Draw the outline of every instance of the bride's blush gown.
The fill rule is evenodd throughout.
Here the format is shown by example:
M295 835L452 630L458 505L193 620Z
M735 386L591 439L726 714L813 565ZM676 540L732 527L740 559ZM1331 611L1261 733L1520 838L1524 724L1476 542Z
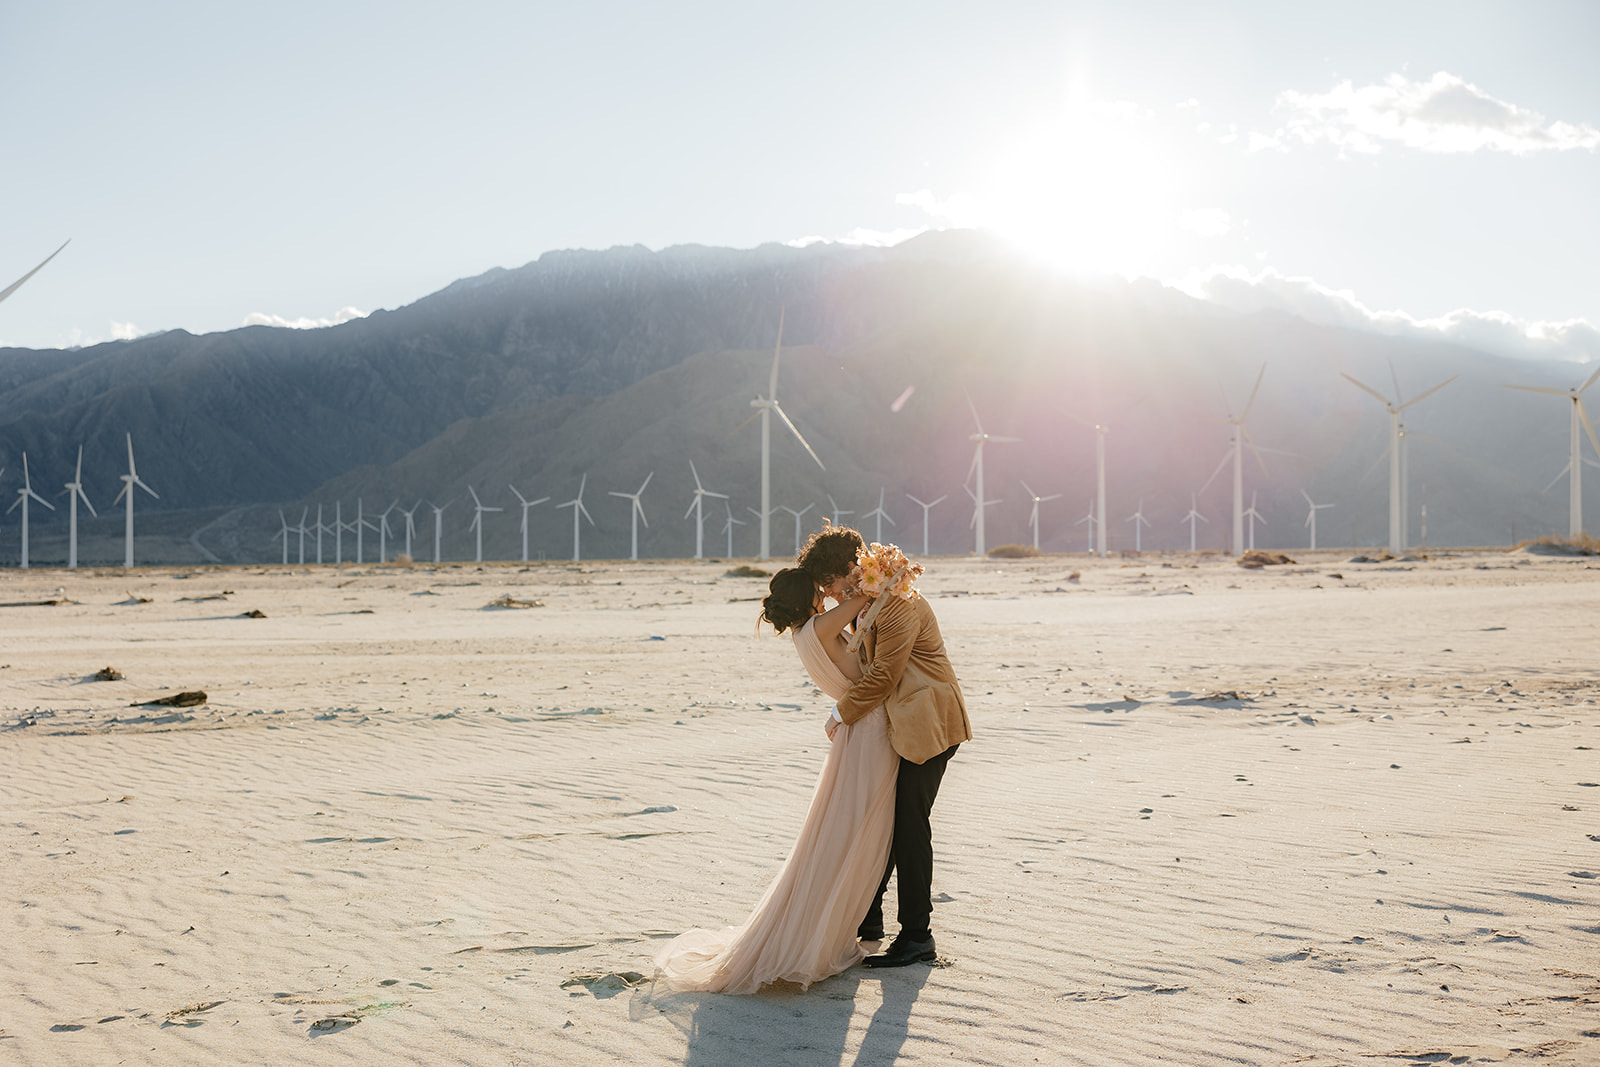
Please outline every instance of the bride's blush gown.
M717 930L692 929L671 941L655 959L658 977L675 990L746 994L779 980L806 986L858 963L866 953L855 937L886 867L892 832L898 758L889 740L886 714L881 704L864 718L836 729L799 836L785 863L744 924ZM817 687L837 701L850 685L813 633L814 617L792 635L801 660Z

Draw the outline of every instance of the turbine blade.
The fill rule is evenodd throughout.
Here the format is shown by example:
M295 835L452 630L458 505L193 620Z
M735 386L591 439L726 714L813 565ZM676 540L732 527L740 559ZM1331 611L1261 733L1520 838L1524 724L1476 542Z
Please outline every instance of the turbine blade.
M653 477L653 471L649 473L644 481L641 485L636 495L641 494L648 485Z
M1558 396L1569 399L1572 395L1570 391L1553 388L1510 384L1505 384L1500 387L1516 390Z
M780 322L774 356L769 378L769 390L767 399L775 404L781 351L782 337L786 312L786 308L780 308Z
M744 428L761 415L763 409L759 409L733 429L728 432L730 437Z
M698 493L695 498L691 501L689 507L684 514L683 519L685 520L694 513L699 498Z
M0 302L2 302L31 278L66 247L70 239L38 265L2 291L0 291Z
M1395 388L1395 396L1397 402L1403 394L1399 385L1397 376L1392 359L1386 357L1386 361L1390 369L1392 382Z
M1266 364L1264 363L1244 408L1239 417L1241 422L1246 418L1255 400L1264 376L1266 368Z
M774 403L773 409L822 470L826 470L825 466L809 444L781 407Z
M1576 394L1581 394L1591 386L1598 380L1600 380L1600 368L1597 368L1595 372L1580 386L1575 391Z
M986 435L987 442L1012 443L1021 443L1023 439L1014 437Z
M1546 493L1559 482L1562 478L1568 474L1571 468L1571 461L1569 460L1552 480L1543 488L1542 493Z
M1580 419L1586 431L1588 437L1597 454L1600 455L1600 439L1597 439L1596 433L1583 404L1581 400L1574 399Z
M1392 407L1391 402L1385 397L1372 388L1349 375L1341 372L1341 376L1343 377L1384 404L1386 408Z
M1460 375L1452 375L1450 378L1421 394L1411 400L1399 405L1397 410L1402 410L1415 404L1437 392L1455 380Z
M641 522L643 522L646 527L648 527L648 521L641 504L636 496L634 499L634 508L638 512Z
M696 486L697 490L703 491L703 486L698 476L698 473L691 459L689 463Z
M143 489L153 497L159 500L159 495L139 479L135 478L132 483Z
M1252 440L1246 427L1241 423L1239 428L1244 441L1248 444L1252 453L1257 460L1263 474L1269 474L1261 452Z
M964 390L969 408L974 419L975 426L981 435L984 431L974 403L969 393Z
M710 491L704 491L704 496L723 499L728 499L728 494L724 494Z
M93 516L98 517L95 509L87 497L80 483L76 488L76 492L85 505L90 511Z
M1198 491L1202 494L1222 471L1233 456L1234 446L1230 445L1219 464L1213 473L1202 486L1203 487Z

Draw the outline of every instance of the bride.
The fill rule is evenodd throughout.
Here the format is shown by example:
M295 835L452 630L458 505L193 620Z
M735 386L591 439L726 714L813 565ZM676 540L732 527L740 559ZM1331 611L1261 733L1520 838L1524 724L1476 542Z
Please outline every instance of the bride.
M856 723L836 727L801 832L785 863L744 924L719 930L692 929L671 941L655 959L658 975L674 990L748 994L771 982L784 981L806 986L858 963L867 953L855 936L879 886L889 856L899 758L890 744L886 714L881 705ZM824 612L824 597L807 571L790 567L773 576L761 615L779 634L789 630L804 667L818 687L836 701L861 674L856 655L845 647L844 627L869 603L865 597L851 598Z

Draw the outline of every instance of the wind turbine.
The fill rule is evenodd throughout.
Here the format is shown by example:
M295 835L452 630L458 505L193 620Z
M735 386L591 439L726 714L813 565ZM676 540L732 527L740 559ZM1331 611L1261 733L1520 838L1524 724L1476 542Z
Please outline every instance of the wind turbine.
M387 538L393 532L389 524L388 515L395 510L398 505L398 499L396 499L380 514L377 529L380 535L380 565L387 562L386 546Z
M770 559L770 519L772 511L770 487L770 416L775 412L822 470L826 467L777 402L777 389L784 316L781 311L777 342L769 378L769 389L766 397L759 396L751 401L751 406L757 409L761 419L761 462L760 559Z
M489 507L482 505L473 488L469 483L469 492L472 496L474 503L474 518L468 529L476 530L476 551L475 562L483 562L482 547L483 526L482 515L486 512L500 512L505 509L501 507Z
M1408 538L1406 486L1407 472L1405 465L1403 411L1443 388L1460 375L1454 375L1439 384L1407 401L1401 401L1399 384L1391 362L1390 369L1396 392L1396 399L1392 402L1376 390L1347 374L1341 376L1383 403L1390 416L1390 437L1389 552L1397 554L1405 549Z
M282 530L271 539L275 540L281 537L283 541L282 560L282 565L287 567L289 559L289 535L293 529L288 523L281 509L279 509L280 519Z
M725 524L725 531L727 539L727 558L733 558L733 527L736 525L744 525L745 521L735 519L732 514L730 505L725 501L725 507L727 511L727 520Z
M319 566L323 563L323 554L322 541L324 532L331 532L331 528L327 527L323 521L323 505L319 503L318 508L318 513L316 522L312 528L316 534L316 561Z
M975 432L968 436L975 444L974 457L968 473L968 479L976 473L976 493L968 491L974 502L975 552L980 559L984 557L986 548L985 527L985 510L988 505L1001 502L999 500L989 501L984 498L984 445L989 442L1002 443L1020 442L1021 438L995 436L986 433L983 429L974 403L969 395L967 399L975 424Z
M1332 504L1316 504L1305 489L1300 490L1307 501L1309 508L1307 518L1304 525L1308 527L1310 532L1310 539L1309 550L1316 550L1316 511L1336 506Z
M1138 502L1138 509L1124 521L1133 522L1135 526L1135 552L1142 552L1142 542L1141 537L1142 527L1152 525L1142 514L1142 496Z
M1032 502L1032 508L1028 522L1032 526L1033 548L1038 551L1039 545L1039 507L1040 503L1060 498L1062 494L1055 494L1044 496L1037 495L1026 482L1019 479L1023 487L1028 494Z
M1191 493L1191 507L1188 513L1180 520L1180 524L1187 522L1190 528L1190 553L1196 552L1196 521L1210 523L1207 519L1196 510L1196 495Z
M707 497L719 498L727 500L727 494L717 493L704 489L697 471L691 459L690 464L695 484L695 489L690 507L685 514L685 520L691 514L695 515L696 531L695 559L703 559L703 499Z
M70 243L70 239L38 265L9 286L0 292L0 302L2 302L31 278Z
M609 495L631 500L632 506L630 510L631 530L631 550L630 559L637 561L637 533L639 520L643 520L648 528L648 522L643 512L641 500L642 493L653 477L653 470L648 475L637 491L632 494L610 490Z
M575 563L580 560L580 515L594 525L593 519L589 514L582 501L587 476L585 472L580 482L580 486L577 496L572 500L556 505L558 507L573 507L573 554L572 559Z
M832 496L828 493L828 498L832 512L831 523L835 526L841 525L839 521L841 516L854 514L853 510L845 509L841 509Z
M795 517L795 554L797 558L800 552L801 532L801 526L802 516L813 508L815 504L808 504L805 508L798 511L789 507L780 505L778 509L786 511Z
M1087 531L1087 552L1091 555L1095 554L1095 523L1096 519L1095 502L1091 500L1090 510L1085 516L1075 521L1073 525L1086 525Z
M896 524L884 509L884 490L880 486L880 496L876 508L864 514L863 519L875 516L876 522L874 540L882 544L881 530L884 519L888 520L891 526Z
M44 505L47 509L54 510L53 506L31 489L26 451L23 455L24 477L24 486L16 491L18 498L7 510L7 515L20 505L22 509L21 520L21 544L20 569L29 569L29 498L35 500Z
M412 540L415 533L414 514L422 505L424 501L420 500L410 509L400 509L401 514L405 517L405 554L408 559L412 559Z
M336 565L342 564L342 535L345 530L354 528L352 524L347 524L342 521L342 501L336 501L336 513L334 526Z
M1581 457L1580 421L1598 455L1600 452L1600 444L1581 399L1581 394L1600 379L1600 369L1597 369L1582 385L1574 389L1566 390L1544 387L1509 385L1502 387L1565 397L1571 401L1569 434L1570 438L1570 451L1568 465L1562 472L1569 474L1569 537L1576 538L1583 532L1581 466L1585 462L1594 462Z
M907 497L923 509L923 540L922 555L926 557L929 553L929 513L932 507L946 500L948 495L943 495L931 502L925 502L908 493Z
M1238 416L1228 414L1223 421L1233 427L1229 449L1216 469L1200 491L1204 492L1231 459L1233 467L1233 496L1232 549L1237 553L1244 538L1244 518L1242 469L1243 446L1248 445L1260 465L1263 474L1267 473L1264 460L1248 432L1245 422L1259 390L1266 367L1264 363L1246 404Z
M133 490L135 486L142 489L154 498L159 499L158 495L143 482L137 475L134 459L130 432L127 436L127 443L129 462L129 474L118 476L125 484L113 502L113 506L126 495L125 528L125 568L131 568L133 563L134 497Z
M82 488L81 473L83 446L80 445L73 482L66 483L65 488L69 497L69 551L68 568L77 568L77 503L80 498L89 509L92 515L98 516Z
M364 564L364 529L378 530L378 526L364 517L363 502L359 496L357 502L358 508L354 528L356 533L357 557L357 564Z
M976 532L980 529L981 516L986 507L995 505L1002 502L1002 499L987 500L980 505L978 496L971 488L964 485L963 489L973 502L974 508L973 514L969 519L969 528L974 529L976 538L982 535ZM975 541L975 545L981 545L981 541Z
M309 508L303 508L302 518L295 529L298 534L298 565L304 566L305 562L305 540L308 529L305 523L309 513Z
M521 508L521 522L520 529L522 540L522 562L527 563L529 558L528 541L529 522L528 515L530 508L550 500L548 496L539 498L531 501L523 497L514 485L510 485L511 490L518 500Z
M1254 533L1257 520L1263 525L1268 524L1256 509L1256 491L1252 490L1251 505L1243 514L1250 519L1248 535L1248 550L1253 551L1255 547L1254 542Z
M443 506L428 504L434 513L434 560L436 564L441 562L442 522L442 512L449 507L453 501L449 501Z

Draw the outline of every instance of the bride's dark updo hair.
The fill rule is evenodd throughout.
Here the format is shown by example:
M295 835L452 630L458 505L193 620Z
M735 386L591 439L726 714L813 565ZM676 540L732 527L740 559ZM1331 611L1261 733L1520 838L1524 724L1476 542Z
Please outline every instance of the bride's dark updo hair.
M769 582L769 594L763 600L762 619L771 624L779 635L789 629L799 629L814 613L817 587L809 572L799 567L791 567L779 571Z

